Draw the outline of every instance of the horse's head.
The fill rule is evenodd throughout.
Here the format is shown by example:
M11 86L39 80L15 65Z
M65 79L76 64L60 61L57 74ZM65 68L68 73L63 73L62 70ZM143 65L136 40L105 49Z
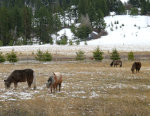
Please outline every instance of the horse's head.
M10 88L11 82L7 81L9 80L4 80L5 89L6 87L7 89Z
M50 76L47 83L46 82L46 87L49 88L52 84L54 81L53 77L54 78L53 76Z
M110 65L112 68L113 64L113 60Z

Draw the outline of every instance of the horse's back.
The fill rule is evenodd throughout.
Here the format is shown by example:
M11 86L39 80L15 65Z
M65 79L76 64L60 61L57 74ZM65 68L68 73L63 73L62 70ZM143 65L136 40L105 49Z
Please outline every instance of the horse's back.
M12 81L20 82L24 82L28 79L34 80L33 79L33 70L31 69L25 69L23 70L14 70L9 77L9 79L10 77Z
M62 74L59 72L53 72L54 75L57 80L57 83L61 83L62 81Z

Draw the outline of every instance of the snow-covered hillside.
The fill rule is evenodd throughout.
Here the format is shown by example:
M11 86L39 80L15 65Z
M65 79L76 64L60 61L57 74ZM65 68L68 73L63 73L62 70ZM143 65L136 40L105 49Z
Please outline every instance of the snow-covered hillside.
M121 15L117 15L115 16L109 16L105 17L105 21L107 24L106 30L108 33L108 35L94 40L88 41L87 42L88 45L85 45L85 42L81 42L79 46L75 45L71 46L67 45L63 46L55 45L46 44L48 45L42 45L22 46L16 46L10 47L12 46L4 47L0 47L0 51L4 52L5 51L10 51L13 49L16 51L29 51L31 52L36 51L39 49L44 50L48 50L53 53L60 53L64 54L65 51L67 56L67 54L74 54L78 50L83 50L87 52L85 53L90 53L98 46L103 50L111 50L115 48L118 50L123 51L150 51L150 17L148 16L137 16ZM58 36L57 38L65 34L68 38L69 39L73 39L74 36L70 29L66 28L58 32Z
M120 0L124 3L126 3L130 0Z
M109 45L111 47L116 47L121 46L125 48L128 48L129 45L130 47L134 46L133 50L134 49L138 48L139 46L143 46L143 48L147 46L150 46L150 17L146 16L134 16L124 15L120 15L118 16L111 16L105 17L105 20L107 24L106 32L107 30L108 34L108 35L95 40L89 41L88 40L88 45L100 45L105 46ZM83 42L82 44L84 44Z

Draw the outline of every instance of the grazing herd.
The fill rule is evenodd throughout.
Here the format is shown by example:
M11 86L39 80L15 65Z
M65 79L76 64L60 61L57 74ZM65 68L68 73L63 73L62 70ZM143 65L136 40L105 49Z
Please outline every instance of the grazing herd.
M135 69L137 73L138 71L139 73L141 66L141 62L134 62L132 65L131 70L133 74L134 72ZM113 60L110 65L112 67L114 64L114 67L117 67L118 64L121 68L122 66L122 61L120 60Z
M18 82L27 82L29 89L33 83L34 90L35 88L36 90L36 77L34 75L34 71L31 69L25 69L23 70L15 70L10 74L6 80L4 80L5 89L6 88L10 88L10 86L13 82L14 84L15 90L17 87ZM57 87L59 86L59 91L61 90L62 76L63 75L59 72L53 72L53 73L49 78L47 81L46 86L48 88L50 88L51 92L51 93L57 91ZM141 66L141 62L134 62L132 65L131 70L133 74L134 72L135 69L137 73L138 71L139 73ZM121 68L122 66L122 61L120 60L113 60L110 65L112 68L112 66L117 67L118 64Z
M11 87L10 86L13 82L14 84L15 90L17 87L17 83L20 82L24 82L28 81L27 82L29 89L33 83L33 88L36 89L36 77L34 75L34 71L31 69L26 69L22 70L15 70L10 74L6 80L4 80L5 89L6 87L7 89ZM50 88L51 90L51 94L52 92L53 89L55 93L56 90L57 92L57 88L59 85L59 91L61 90L62 76L60 72L53 72L53 75L49 77L48 82L46 84L47 88Z

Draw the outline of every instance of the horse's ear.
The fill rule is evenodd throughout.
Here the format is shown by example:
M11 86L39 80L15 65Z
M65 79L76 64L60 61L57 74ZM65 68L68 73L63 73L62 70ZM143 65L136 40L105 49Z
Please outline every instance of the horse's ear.
M54 71L53 74L55 75Z

